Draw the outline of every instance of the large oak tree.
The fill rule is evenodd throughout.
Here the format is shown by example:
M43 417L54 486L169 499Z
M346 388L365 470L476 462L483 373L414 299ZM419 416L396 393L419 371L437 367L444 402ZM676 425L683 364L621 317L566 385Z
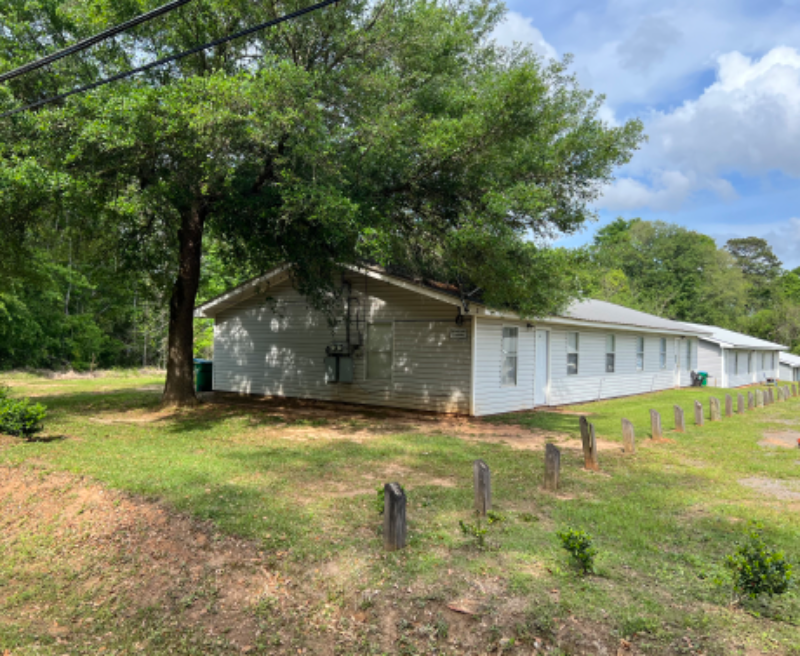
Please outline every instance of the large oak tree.
M212 238L228 258L260 271L278 262L289 263L295 284L320 308L335 297L334 272L341 263L373 262L453 282L462 290L465 304L478 295L491 305L513 307L528 317L555 312L582 291L572 255L550 245L553 236L576 231L592 216L591 203L618 165L627 162L642 137L638 120L614 128L597 119L601 99L578 87L565 62L546 63L525 48L501 49L488 38L505 10L494 1L343 0L338 5L235 42L224 44L137 77L1 122L0 218L24 237L24 224L53 211L53 200L106 234L110 245L127 263L171 284L169 350L165 403L192 403L192 318L199 282L204 241ZM303 6L296 1L196 0L177 12L44 72L9 85L0 99L2 108L14 107L74 84L211 40ZM42 0L36 4L14 0L0 10L0 56L6 68L19 62L20 43L29 54L49 50L154 6L146 0Z

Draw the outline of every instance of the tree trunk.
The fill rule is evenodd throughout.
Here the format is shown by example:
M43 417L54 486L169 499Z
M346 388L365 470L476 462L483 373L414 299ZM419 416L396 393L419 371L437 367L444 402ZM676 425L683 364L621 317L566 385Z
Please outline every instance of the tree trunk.
M180 256L179 271L171 294L168 341L167 376L162 402L166 405L186 406L197 404L193 381L193 330L194 308L199 284L204 223L207 211L204 207L195 206L183 215L179 232Z

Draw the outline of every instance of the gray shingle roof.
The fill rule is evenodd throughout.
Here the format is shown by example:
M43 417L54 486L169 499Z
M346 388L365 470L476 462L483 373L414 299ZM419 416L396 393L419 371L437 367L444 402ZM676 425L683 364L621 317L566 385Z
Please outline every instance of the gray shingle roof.
M683 334L700 335L711 332L707 329L680 322L674 321L605 301L591 299L576 302L569 306L562 316L564 318L588 322L604 324L612 324L622 326L643 328Z
M800 367L800 356L785 352L781 352L779 355L779 359L781 363L789 365L793 367Z
M758 350L777 350L786 349L786 346L763 340L741 333L714 326L706 326L698 324L687 324L699 329L704 329L712 334L706 339L726 346L736 348L742 348Z

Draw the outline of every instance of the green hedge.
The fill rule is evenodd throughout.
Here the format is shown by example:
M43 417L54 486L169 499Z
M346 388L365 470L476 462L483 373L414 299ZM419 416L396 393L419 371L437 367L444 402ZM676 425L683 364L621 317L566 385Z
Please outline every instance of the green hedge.
M8 387L0 386L0 433L16 436L20 436L29 439L43 430L43 422L46 416L46 407L39 403L34 404L28 399L18 399L12 398Z

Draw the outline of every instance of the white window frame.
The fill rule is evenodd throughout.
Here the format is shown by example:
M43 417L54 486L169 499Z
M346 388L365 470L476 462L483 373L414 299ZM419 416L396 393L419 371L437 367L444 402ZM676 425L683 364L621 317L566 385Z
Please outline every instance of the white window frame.
M368 324L367 329L367 338L366 359L364 373L365 380L370 381L384 381L393 382L394 378L395 349L396 333L394 321L373 321ZM376 378L369 375L370 368L369 361L372 351L370 344L370 328L376 325L387 325L391 327L391 345L390 376L387 378ZM384 351L374 351L379 353Z
M606 348L605 371L607 373L615 373L616 338L615 334L606 334ZM609 368L609 356L611 356L610 369Z
M579 375L580 371L580 343L581 339L580 332L574 331L570 331L566 333L565 345L566 353L566 376ZM570 355L575 355L575 372L570 372ZM574 351L571 351L570 342L570 336L575 334L576 342L576 346Z
M747 371L748 375L753 373L752 360L753 352L751 351L749 352L748 353L748 360Z
M646 345L644 336L636 336L636 371L638 372L645 371L645 351ZM641 344L641 351L640 347Z
M659 359L660 369L665 370L667 367L667 355L668 351L666 338L660 338L659 347Z
M514 325L503 325L501 329L501 358L500 379L501 387L515 387L518 385L519 371L519 351L520 331L518 326ZM506 330L512 330L516 331L516 351L511 355L505 351L505 345L504 343ZM514 382L507 382L503 380L503 371L506 359L512 356L515 360L514 375Z

